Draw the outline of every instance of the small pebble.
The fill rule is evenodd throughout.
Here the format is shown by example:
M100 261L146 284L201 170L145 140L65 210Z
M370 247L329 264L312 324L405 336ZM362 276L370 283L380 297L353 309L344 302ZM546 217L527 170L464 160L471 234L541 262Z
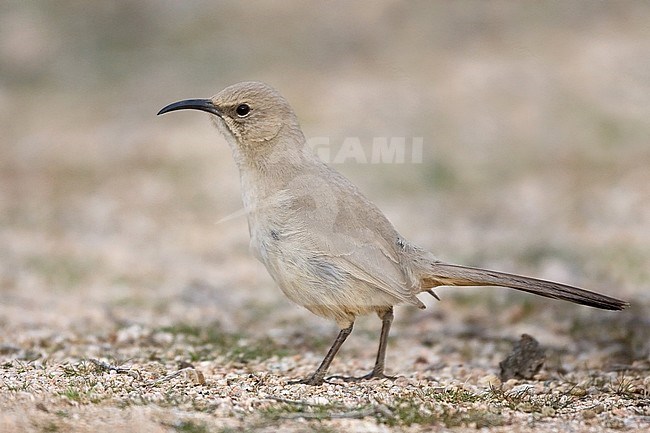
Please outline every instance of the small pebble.
M500 388L502 384L502 383L499 377L493 374L488 374L488 375L481 377L478 381L478 385L484 387Z
M307 403L314 405L322 405L322 406L330 404L330 400L328 398L320 396L314 396L313 398L307 399Z
M541 414L545 417L550 417L555 416L556 412L556 410L552 407L548 406L544 406L541 410Z
M592 409L589 409L582 411L582 417L585 419L592 419L596 417L596 412Z
M570 392L570 393L572 396L581 397L586 395L587 393L585 389L577 386L573 388L572 388Z
M535 385L524 383L526 384L521 384L516 386L511 389L509 393L514 395L528 393L534 394L535 386Z
M529 402L522 402L518 404L517 404L516 408L518 411L527 412L532 412L533 410L533 405Z
M510 379L503 383L502 389L505 391L509 391L513 389L519 382L518 380L514 379Z

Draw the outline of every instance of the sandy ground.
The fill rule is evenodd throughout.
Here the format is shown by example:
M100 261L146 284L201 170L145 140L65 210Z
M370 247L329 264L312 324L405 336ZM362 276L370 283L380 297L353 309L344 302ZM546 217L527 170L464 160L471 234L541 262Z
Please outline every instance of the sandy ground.
M650 142L650 10L644 2L617 4L582 2L528 6L494 2L444 2L406 6L388 1L339 6L268 5L251 10L234 3L190 2L117 2L104 6L62 2L56 7L18 2L3 5L0 27L0 370L0 431L73 432L377 431L577 431L647 431L650 427ZM528 297L503 289L439 289L442 302L424 298L428 309L398 308L389 347L387 369L398 379L350 383L334 380L320 388L288 383L314 370L337 332L334 326L289 303L249 252L245 217L229 217L240 210L238 174L226 145L204 116L192 112L156 119L157 109L177 99L210 96L222 87L247 78L271 82L293 103L308 137L327 138L332 155L352 136L370 155L375 137L423 137L423 161L376 165L352 160L336 165L378 204L406 237L448 261L522 273L575 284L630 300L632 307L618 314ZM332 366L332 374L360 376L372 366L380 324L375 317L362 318ZM536 338L546 350L546 363L533 379L500 381L499 364L524 332Z

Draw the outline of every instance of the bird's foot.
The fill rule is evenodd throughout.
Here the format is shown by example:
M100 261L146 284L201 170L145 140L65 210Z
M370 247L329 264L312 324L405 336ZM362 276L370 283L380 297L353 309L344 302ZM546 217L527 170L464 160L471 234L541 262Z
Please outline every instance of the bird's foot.
M366 380L379 379L383 379L394 380L398 377L394 376L385 375L383 371L376 371L374 370L369 373L365 375L357 377L346 376L342 376L338 375L328 377L327 380L332 379L338 379L342 380L346 382L358 382Z
M313 374L305 378L296 380L291 380L287 383L290 384L303 384L313 386L317 386L321 385L326 382L328 381L321 375L320 375Z

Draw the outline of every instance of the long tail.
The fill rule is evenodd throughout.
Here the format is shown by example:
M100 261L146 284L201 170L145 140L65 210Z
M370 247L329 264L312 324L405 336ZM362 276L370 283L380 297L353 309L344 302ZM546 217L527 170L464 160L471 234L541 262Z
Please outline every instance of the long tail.
M442 285L457 286L502 286L530 293L549 298L558 299L607 310L621 310L629 306L628 302L583 289L559 283L528 277L489 270L436 262L428 269L430 273L422 278L422 285L424 289Z

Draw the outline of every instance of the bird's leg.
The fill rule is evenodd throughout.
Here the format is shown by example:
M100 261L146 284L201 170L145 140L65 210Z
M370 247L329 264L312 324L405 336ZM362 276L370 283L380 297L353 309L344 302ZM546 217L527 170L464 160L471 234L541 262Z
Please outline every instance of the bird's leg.
M342 345L353 330L353 323L346 328L341 329L334 342L318 368L312 375L304 379L290 382L290 383L295 384L295 383L311 385L321 385L324 381L325 375L332 361Z
M382 321L382 326L376 360L375 364L372 371L364 376L358 377L333 376L330 378L336 378L341 379L347 382L351 382L371 379L376 378L382 379L381 378L393 379L396 377L384 375L384 371L386 351L389 333L394 316L392 306L389 309L378 312L379 317Z
M382 321L382 327L380 335L379 345L375 364L373 370L368 374L359 379L384 378L388 378L392 379L394 377L384 375L384 371L386 351L389 333L394 316L392 306L388 309L378 314Z

